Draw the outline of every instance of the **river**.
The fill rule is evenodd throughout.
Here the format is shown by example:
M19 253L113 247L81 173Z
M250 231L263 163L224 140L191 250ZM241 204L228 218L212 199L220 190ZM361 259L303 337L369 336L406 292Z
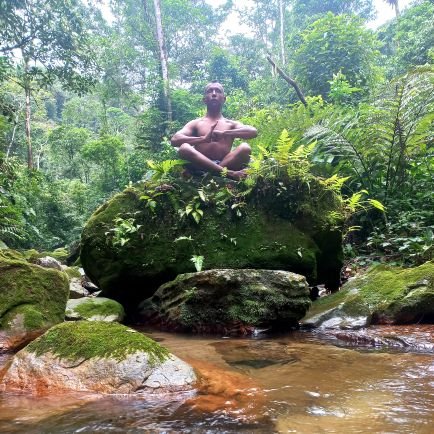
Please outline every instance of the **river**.
M195 366L202 378L199 391L173 396L136 397L130 396L112 396L104 397L86 394L71 394L59 396L37 397L7 393L0 395L0 432L7 433L193 433L432 433L434 418L434 325L420 325L409 327L379 327L368 331L369 339L348 339L348 333L342 340L333 335L314 332L295 332L282 336L242 339L218 337L195 337L144 331L149 336L159 341L177 355ZM377 336L386 336L389 342L397 342L403 345L380 346ZM4 365L10 356L2 355L0 365Z

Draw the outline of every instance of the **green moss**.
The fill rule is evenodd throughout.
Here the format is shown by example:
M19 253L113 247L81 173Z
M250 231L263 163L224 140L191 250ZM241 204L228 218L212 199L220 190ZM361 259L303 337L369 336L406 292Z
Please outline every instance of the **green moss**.
M69 293L69 283L66 275L62 272L52 269L43 268L36 265L30 264L22 260L17 260L0 258L0 327L8 328L15 311L24 314L24 325L32 326L36 323L38 329L42 325L39 316L36 318L34 311L40 312L45 326L49 326L63 321L66 304ZM30 315L30 319L26 319L26 314Z
M18 251L11 249L2 249L4 250L0 250L0 259L10 259L18 261L26 261L26 258L24 254Z
M363 275L353 279L343 286L340 291L332 295L318 299L314 302L305 319L308 320L318 315L336 308L341 312L351 316L365 315L369 316L373 315L380 318L385 317L390 322L401 322L411 321L420 314L432 314L434 307L434 262L428 262L418 267L406 269L382 265L374 266ZM423 280L422 289L412 289L414 285L418 286Z
M418 267L405 269L381 265L374 267L365 275L349 282L344 288L349 289L360 288L360 296L368 306L373 307L380 310L385 308L390 304L406 295L408 286L422 280L420 279L434 278L434 265L431 261Z
M47 321L43 314L33 306L24 304L11 309L3 316L1 320L1 324L5 329L9 329L22 326L27 330L36 330L48 327L47 326Z
M79 270L79 267L75 266L71 267L68 267L63 270L68 276L70 279L73 278L81 278L81 274Z
M58 248L53 251L49 251L41 252L38 257L42 257L49 256L54 258L60 262L63 263L65 262L69 254L66 248Z
M164 323L168 322L185 330L221 330L235 323L251 326L257 326L277 324L284 324L286 328L296 325L298 320L302 318L310 304L307 287L304 279L295 279L290 283L272 272L263 270L259 272L252 271L238 272L234 270L223 271L215 270L210 272L185 274L162 286L153 297L142 304L144 316L154 318L156 311Z
M34 249L24 250L23 254L27 261L31 262L35 262L37 259L41 257L41 254L36 250ZM45 256L44 254L43 256Z
M309 186L299 180L283 180L288 183L283 191L277 179L270 181L260 181L250 191L241 183L231 183L219 178L194 179L188 182L180 179L170 185L161 186L153 184L140 184L117 195L97 210L89 220L82 234L81 247L81 260L87 275L110 297L124 301L126 299L137 301L149 297L163 283L181 274L195 271L191 258L193 254L204 256L203 269L230 268L282 269L292 271L306 276L310 282L326 282L333 288L339 280L339 272L342 260L340 231L335 231L331 243L327 217L328 211L339 210L340 202L316 180L312 179ZM123 246L114 246L106 236L114 227L116 217L128 218L132 216L140 227L138 231L129 235L129 241ZM190 216L180 217L178 210L184 211L188 203L197 203L204 214L198 225ZM156 199L157 204L153 213L140 197L152 189L161 193ZM198 194L200 188L208 198L205 202L200 200ZM174 242L178 237L191 237L192 241ZM242 211L240 217L236 213L237 209Z
M38 356L49 352L61 358L76 361L74 360L97 358L113 358L119 361L124 360L128 355L141 351L149 354L151 363L164 362L169 356L168 350L149 338L134 330L116 323L78 321L63 323L53 327L47 332L25 348Z
M87 319L96 316L108 316L115 315L120 318L124 318L124 310L121 304L113 300L108 299L104 299L101 303L99 299L86 299L86 301L77 305L74 309L83 319Z

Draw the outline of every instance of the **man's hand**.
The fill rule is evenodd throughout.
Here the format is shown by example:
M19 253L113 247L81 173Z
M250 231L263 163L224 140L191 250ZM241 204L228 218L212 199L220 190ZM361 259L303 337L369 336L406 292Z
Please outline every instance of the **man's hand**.
M211 126L210 131L205 135L207 136L203 136L203 142L211 142L213 139L214 130L218 123L218 121Z
M226 131L216 130L214 130L212 136L212 140L218 142L226 137Z

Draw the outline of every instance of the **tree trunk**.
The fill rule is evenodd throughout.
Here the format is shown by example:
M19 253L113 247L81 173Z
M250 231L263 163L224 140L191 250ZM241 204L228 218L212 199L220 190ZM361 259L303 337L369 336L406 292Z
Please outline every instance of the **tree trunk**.
M279 0L279 6L280 26L280 34L281 62L284 66L286 62L285 58L284 37L284 15L283 0Z
M25 90L25 100L26 108L25 113L26 111L25 122L25 130L27 145L27 160L29 169L33 169L33 157L31 137L31 106L30 101L31 91L29 85L26 85Z
M172 122L172 110L170 94L167 54L165 46L161 15L161 5L160 0L153 0L154 2L155 13L156 23L156 30L157 40L159 48L161 69L163 82L163 92L165 100L167 111L167 119L169 123Z
M27 160L29 169L33 169L33 157L31 137L31 86L30 79L28 76L28 59L24 60L25 79L25 83L24 87L25 93L25 130L27 145Z

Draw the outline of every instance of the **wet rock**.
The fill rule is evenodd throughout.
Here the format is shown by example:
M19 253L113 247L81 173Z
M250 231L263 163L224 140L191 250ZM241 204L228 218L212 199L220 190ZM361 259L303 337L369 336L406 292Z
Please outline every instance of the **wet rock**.
M30 331L22 330L11 330L5 331L1 330L0 333L0 354L3 353L13 352L17 351L25 346L44 333L45 330L34 330Z
M372 268L362 275L354 278L347 282L339 292L319 299L314 302L306 317L302 319L302 324L308 327L351 329L361 328L373 324L405 324L421 322L432 322L434 318L434 262L430 261L418 267L405 269L401 268L381 265Z
M104 297L86 297L84 298L72 299L68 300L65 315L67 320L81 320L94 321L117 322L122 322L125 315L122 305L115 301Z
M282 271L245 269L241 270L221 269L180 275L173 281L161 286L154 295L141 304L141 317L145 323L157 325L165 329L171 330L204 333L220 333L233 335L253 334L255 327L281 329L288 329L298 325L298 320L302 318L310 304L308 286L304 277L293 273Z
M4 255L2 250L0 253L0 329L11 330L17 333L34 330L45 329L64 320L64 314L69 291L68 277L62 272L49 268L49 269L28 263L19 255L14 255L9 252Z
M68 391L81 391L111 394L115 393L119 394L169 392L192 389L196 379L193 369L184 362L150 339L133 330L118 324L104 323L76 322L72 323L64 323L54 327L15 355L3 378L1 389L9 391L19 390L37 394L53 394Z

